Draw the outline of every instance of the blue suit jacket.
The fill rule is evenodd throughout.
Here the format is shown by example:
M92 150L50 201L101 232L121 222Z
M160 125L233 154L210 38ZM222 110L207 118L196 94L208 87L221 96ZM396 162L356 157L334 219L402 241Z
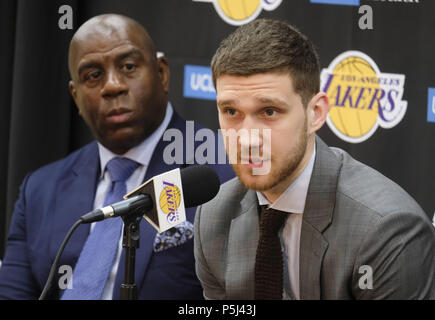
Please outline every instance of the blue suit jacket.
M92 210L98 178L100 172L98 147L96 142L92 142L63 159L48 165L26 176L20 188L20 196L16 203L8 238L8 245L2 267L0 269L0 299L37 299L41 293L54 258L66 234L73 224L84 214ZM156 253L152 250L156 230L143 218L140 227L140 246L136 253L136 265L135 282L138 288L138 299L202 299L202 289L196 276L193 252L193 241L189 240L185 244ZM90 230L90 225L80 225L68 243L58 265L66 265L74 267ZM163 151L170 142L166 142L161 139L157 145L148 167L144 181L156 175L181 166L176 164L168 165L163 161ZM125 266L125 250L123 249L114 289L113 299L119 299L120 286L123 281ZM233 177L234 173L229 165L210 165L219 175L222 183ZM168 128L178 128L186 138L186 122L174 112ZM59 298L60 292L58 284L59 278L63 274L57 274L50 297L55 299ZM196 208L186 209L187 220L193 222ZM194 127L196 132L200 127Z

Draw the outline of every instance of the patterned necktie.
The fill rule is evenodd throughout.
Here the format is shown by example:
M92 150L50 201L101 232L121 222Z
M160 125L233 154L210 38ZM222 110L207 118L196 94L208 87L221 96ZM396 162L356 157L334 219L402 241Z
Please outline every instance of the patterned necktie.
M260 300L270 300L274 299L278 300L282 300L283 284L283 260L280 240L278 232L283 225L289 214L284 212L266 208L266 206L262 206L260 218L260 236L256 254L255 269L255 299Z
M123 223L121 218L117 217L101 221L96 223L83 248L73 273L72 289L67 289L62 296L63 300L100 300L115 259ZM109 161L106 167L109 173L111 180L111 185L105 199L103 207L122 200L126 192L126 181L140 164L129 159L117 157Z

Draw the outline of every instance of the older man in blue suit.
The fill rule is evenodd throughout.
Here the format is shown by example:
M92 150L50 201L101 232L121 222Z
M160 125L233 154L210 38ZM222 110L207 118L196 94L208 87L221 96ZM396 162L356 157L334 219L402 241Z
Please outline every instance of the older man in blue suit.
M68 230L81 215L105 204L117 187L116 175L122 175L121 190L129 191L155 175L179 167L179 164L169 164L163 160L164 149L170 142L164 141L163 134L167 129L174 128L185 134L186 122L176 113L168 102L169 78L168 64L164 57L157 58L153 42L145 29L135 21L119 15L103 15L92 18L79 28L71 42L69 56L69 67L71 76L70 91L81 115L97 140L78 150L64 159L48 165L26 176L21 188L11 224L6 253L0 273L0 299L37 299L41 293L56 253ZM124 251L121 246L121 223L111 229L101 226L99 222L92 226L81 225L73 235L58 265L74 268L71 292L59 285L61 273L57 274L49 297L53 299L118 299L124 272ZM167 236L184 233L183 241L169 241L168 246L157 239L159 235L153 227L143 220L140 225L140 246L137 252L135 281L138 286L138 299L202 299L202 289L195 273L191 223L194 218L194 208L186 210L187 222L182 228L171 230ZM234 176L233 172L228 165L211 165L218 173L223 182ZM90 270L96 274L95 282L81 279ZM96 269L103 259L108 259L103 271Z

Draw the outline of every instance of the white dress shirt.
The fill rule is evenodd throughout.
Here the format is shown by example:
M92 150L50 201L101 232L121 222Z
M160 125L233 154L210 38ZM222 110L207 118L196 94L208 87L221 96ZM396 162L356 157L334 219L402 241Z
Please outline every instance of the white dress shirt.
M164 119L158 128L147 138L139 145L131 149L121 157L129 158L139 163L140 165L133 173L126 182L127 193L131 191L142 184L154 150L167 127L173 114L173 109L170 103L168 103ZM100 160L101 175L97 186L95 199L94 200L94 209L103 207L105 198L111 184L111 181L109 173L106 169L106 164L113 158L119 156L98 143L98 147ZM122 249L122 231L121 233L117 253L115 259L114 264L109 275L109 278L103 291L102 300L110 300L112 299L116 276L120 260ZM92 232L95 222L91 226L91 232Z
M295 299L300 299L299 282L299 264L300 240L302 220L309 184L313 169L315 157L315 148L309 162L303 171L297 179L280 195L278 199L271 204L261 192L257 191L257 195L260 205L266 205L270 208L281 211L291 213L287 219L284 227L282 230L282 241L284 244L284 249L287 256L287 272L289 279L291 294Z

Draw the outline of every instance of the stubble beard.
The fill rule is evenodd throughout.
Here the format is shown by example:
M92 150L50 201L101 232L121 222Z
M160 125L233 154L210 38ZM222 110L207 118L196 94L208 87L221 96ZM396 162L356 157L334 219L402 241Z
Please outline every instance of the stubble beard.
M286 158L289 160L280 164L278 159L271 154L270 172L266 175L254 175L251 167L247 176L252 177L258 177L253 179L246 179L246 169L242 169L240 164L232 164L233 169L244 187L250 189L257 191L267 191L277 186L291 175L298 167L305 155L308 143L307 122L305 121L303 130L301 132L298 137L295 149L292 155Z

